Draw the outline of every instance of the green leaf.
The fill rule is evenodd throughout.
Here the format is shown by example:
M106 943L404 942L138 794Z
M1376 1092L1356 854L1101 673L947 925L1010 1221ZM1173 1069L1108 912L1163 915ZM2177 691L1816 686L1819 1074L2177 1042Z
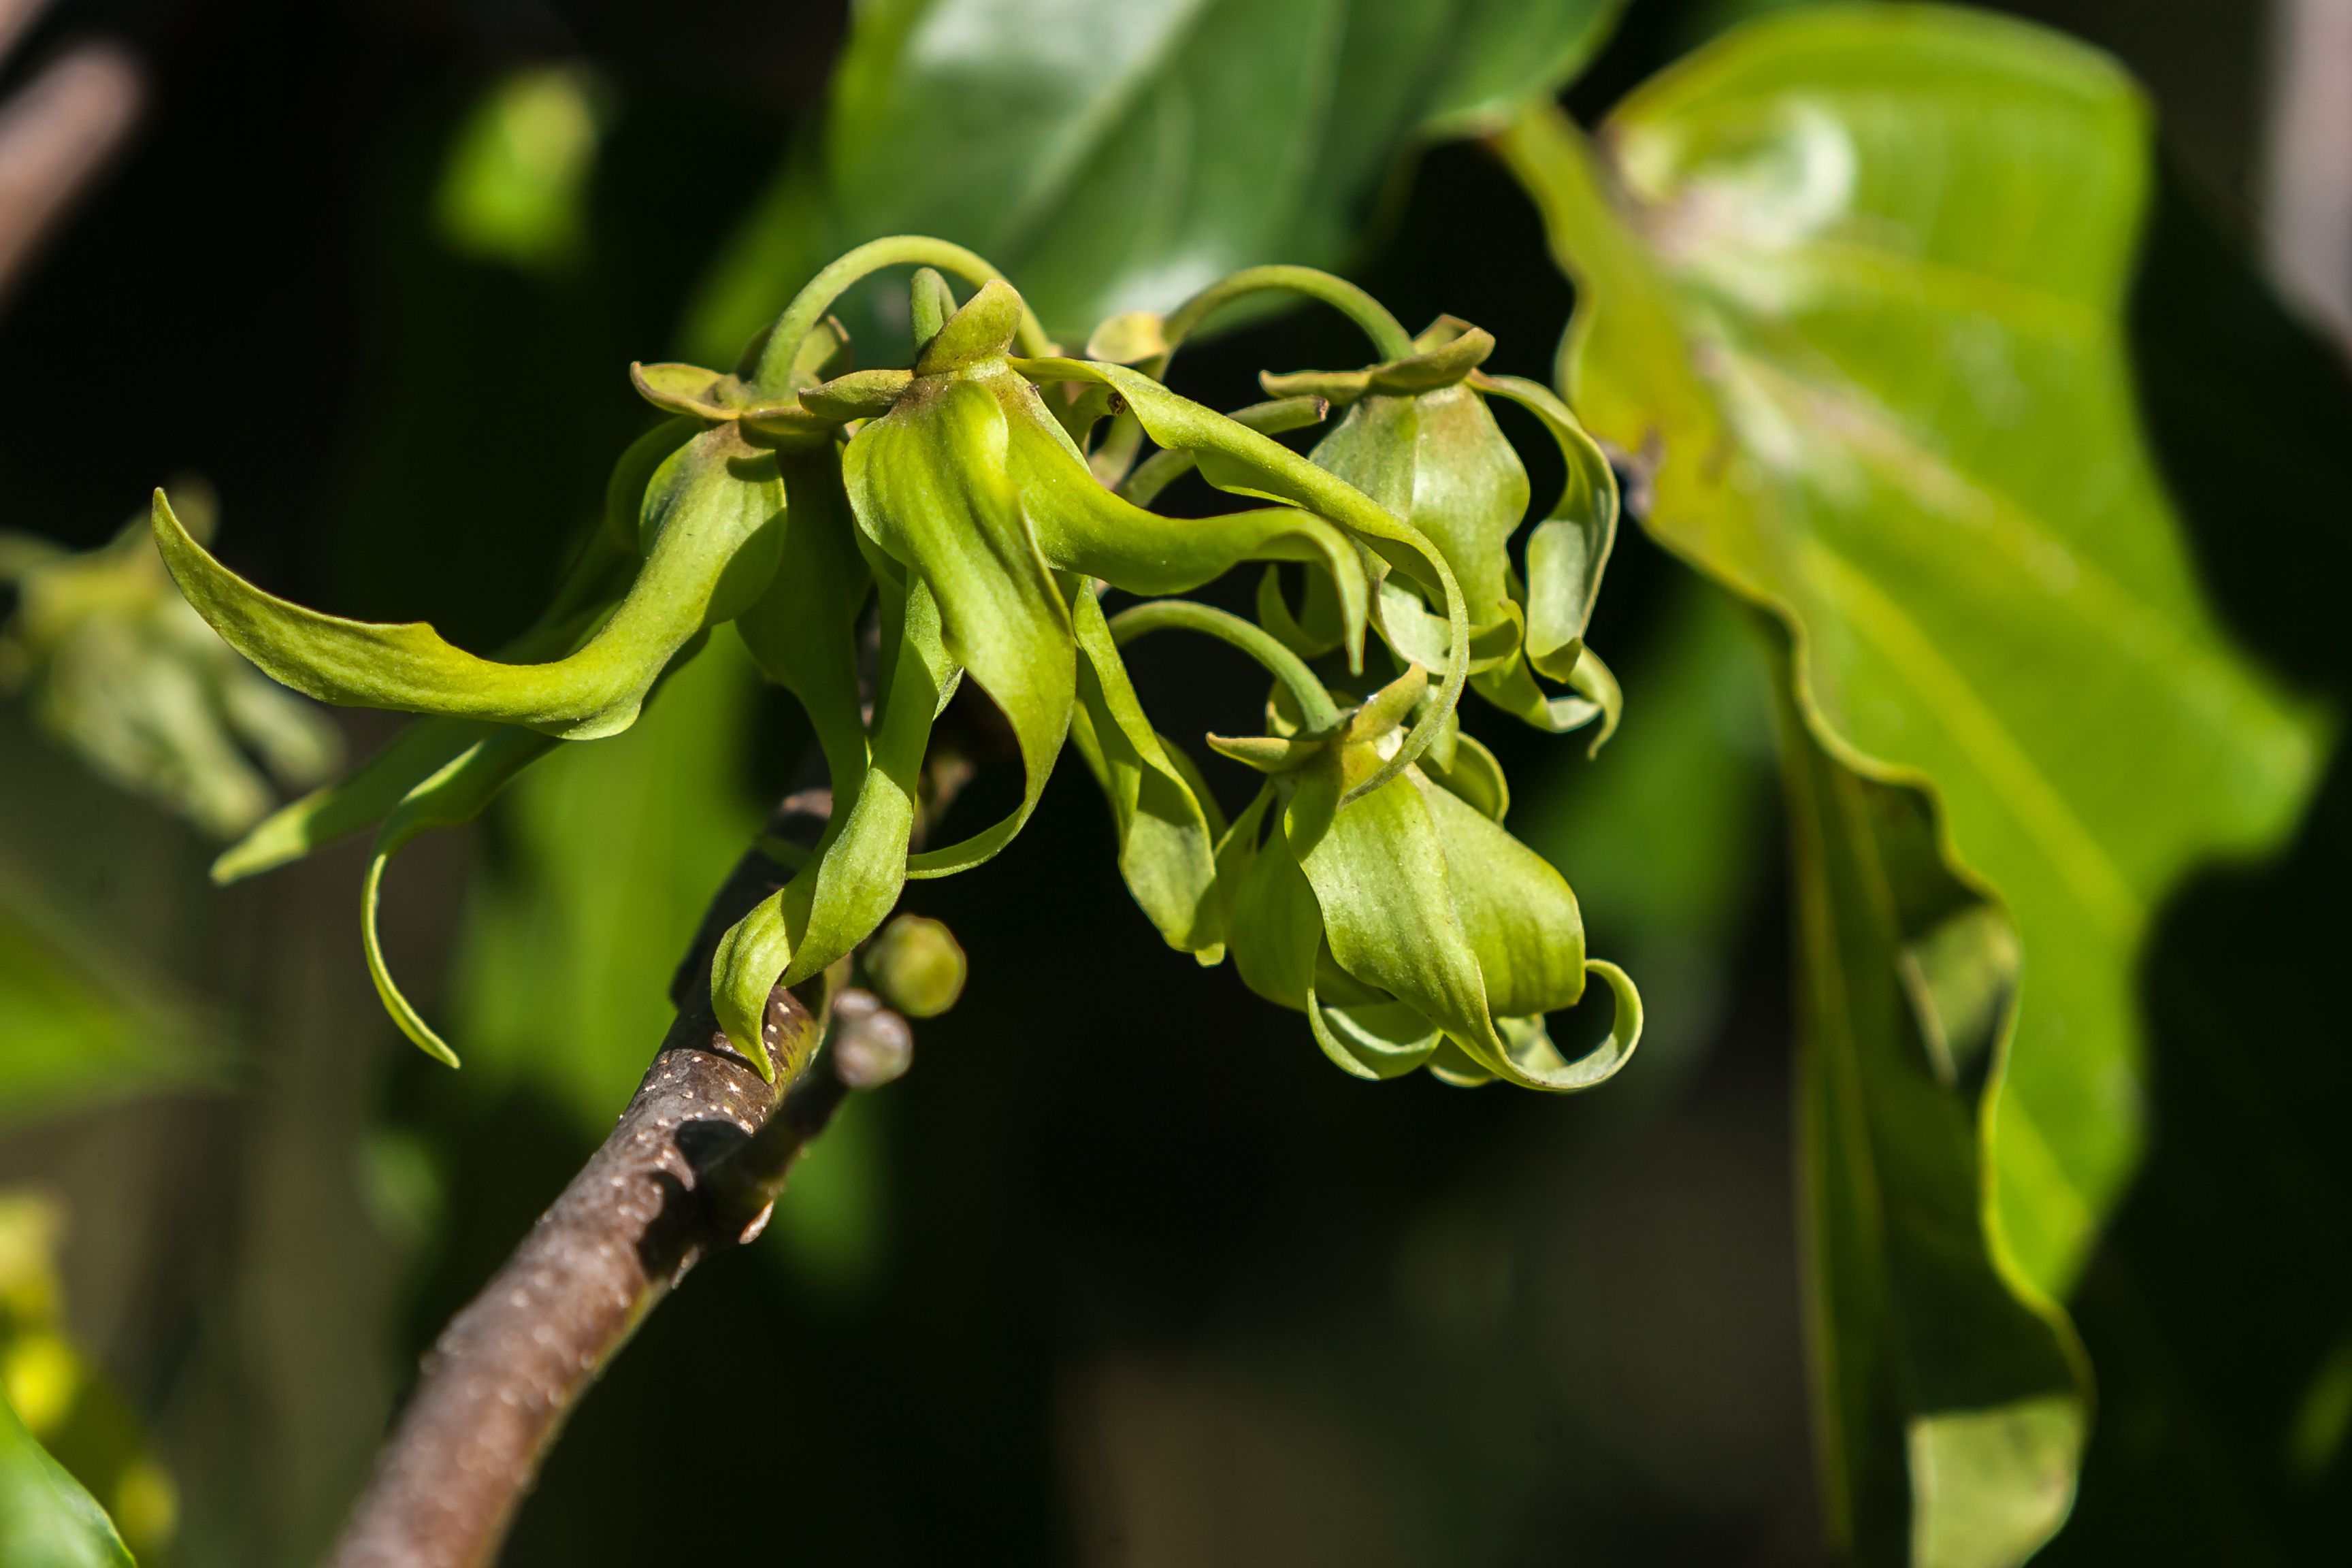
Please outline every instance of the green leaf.
M0 1560L13 1568L133 1568L132 1560L100 1506L32 1436L5 1395L0 1394Z
M1349 258L1397 152L1423 134L1465 134L1497 126L1515 106L1567 80L1599 45L1618 7L1613 0L1321 0L1270 6L1258 0L1060 0L1043 5L992 0L881 0L858 6L821 128L788 162L707 284L687 334L698 358L729 357L782 306L787 289L852 243L891 233L929 232L976 247L1021 278L1055 333L1075 344L1102 318L1130 309L1167 310L1211 279L1257 261L1334 265Z
M2133 420L2117 317L2146 171L2140 100L2104 58L2034 28L1954 12L1798 14L1737 32L1631 100L1612 127L1617 175L1633 184L1625 212L1604 199L1590 153L1556 115L1523 121L1507 144L1591 300L1564 349L1566 374L1591 426L1630 450L1655 439L1664 451L1651 527L1663 541L1747 595L1780 606L1799 628L1801 688L1824 741L1852 759L1916 771L1944 796L1958 858L2001 890L2034 963L2000 1121L2003 1220L2032 1278L2063 1289L2138 1146L2129 963L2155 899L2196 859L2265 847L2293 822L2319 755L2319 730L2236 658L2210 623ZM2063 167L2042 155L2053 142L2083 150Z
M1824 751L1785 689L1780 697L1800 940L1798 1094L1813 1354L1822 1384L1821 1423L1832 1541L1859 1561L1990 1568L2022 1563L2066 1519L2088 1421L2089 1369L2063 1312L2023 1279L1995 1237L1985 1205L1986 1086L1999 1082L2020 972L2017 937L2001 908L1958 879L1942 858L1930 798L1919 790L1864 777Z
M98 929L85 930L45 895L35 869L0 849L0 1124L131 1095L213 1086L223 1077L223 1054L209 1005L141 963L124 942L105 941Z
M1794 634L1793 694L1809 740L1855 776L1928 790L1953 878L1990 889L2013 922L2025 965L2004 1061L1986 1084L1990 1248L2018 1289L2063 1298L2140 1154L2141 1028L2131 997L2149 910L2198 860L2265 849L2295 820L2322 751L2322 725L2287 703L2228 646L2208 615L2136 424L2118 318L2147 174L2147 119L2137 93L2103 56L2024 25L1925 6L1800 13L1735 31L1634 95L1610 122L1605 164L1556 111L1531 113L1503 142L1579 285L1580 310L1563 351L1562 377L1589 427L1623 450L1658 455L1652 530L1672 550L1785 620ZM1969 1493L1979 1459L1953 1457L1930 1486L1912 1452L1915 1542L2019 1503ZM1827 1408L1853 1397L1832 1366Z

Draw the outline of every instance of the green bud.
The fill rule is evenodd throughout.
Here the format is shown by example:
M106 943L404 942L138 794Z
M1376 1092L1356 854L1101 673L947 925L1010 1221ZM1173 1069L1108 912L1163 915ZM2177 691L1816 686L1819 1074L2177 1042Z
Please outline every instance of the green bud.
M909 1018L929 1018L947 1012L961 996L968 974L967 956L948 927L939 921L913 914L900 914L886 924L863 951L860 959L870 985L885 1005Z

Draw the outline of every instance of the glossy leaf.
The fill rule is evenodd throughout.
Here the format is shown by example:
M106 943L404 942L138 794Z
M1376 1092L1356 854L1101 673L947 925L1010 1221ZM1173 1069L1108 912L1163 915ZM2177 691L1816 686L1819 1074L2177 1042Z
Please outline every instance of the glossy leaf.
M1169 310L1196 287L1253 262L1340 263L1349 256L1396 151L1420 134L1462 134L1498 125L1513 107L1565 81L1599 45L1618 6L1611 0L1329 0L1275 6L1246 0L1063 0L1045 5L991 0L882 0L857 7L822 127L779 175L708 285L688 334L703 358L730 355L782 305L784 289L854 242L902 231L932 232L984 251L1022 280L1055 332L1072 344L1116 311Z
M32 1436L5 1395L0 1394L0 1560L16 1568L132 1568L132 1559L100 1506Z
M1555 112L1531 114L1504 142L1580 289L1562 377L1589 426L1626 451L1658 454L1652 529L1671 549L1785 619L1795 632L1794 696L1811 740L1859 777L1914 782L1930 789L1955 877L1990 887L2014 921L2025 964L2003 1074L1988 1080L1991 1247L2035 1293L2063 1297L2137 1159L2142 1136L2133 976L2150 908L2197 859L2265 848L2294 821L2319 756L2319 730L2245 665L2213 627L2136 426L2118 318L2147 165L2145 114L2133 89L2103 57L2036 29L1966 12L1895 7L1795 15L1731 33L1633 96L1609 125L1606 162ZM1926 1489L1914 1455L1914 1503L1959 1520L1990 1508L1960 1470ZM1913 1526L1940 1540L1945 1524L1929 1512Z
M1820 1417L1832 1541L1859 1561L1976 1567L2021 1563L2056 1531L2070 1508L2089 1415L2089 1370L2063 1314L2024 1279L1994 1237L1985 1205L1986 1086L1999 1082L2021 971L2015 931L2000 907L1958 879L1942 857L1929 798L1917 790L1864 776L1832 757L1809 731L1784 686L1780 700L1800 942L1798 1103L1811 1273L1811 1342L1823 1392Z

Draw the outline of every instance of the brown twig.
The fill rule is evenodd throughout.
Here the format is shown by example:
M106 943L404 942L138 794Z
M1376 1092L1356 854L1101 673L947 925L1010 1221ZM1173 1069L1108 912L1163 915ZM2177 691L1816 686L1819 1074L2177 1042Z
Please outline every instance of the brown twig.
M713 902L673 990L681 1010L619 1124L481 1292L454 1318L425 1361L422 1377L329 1560L330 1568L470 1568L491 1562L563 1420L643 1319L701 1258L756 1237L796 1157L852 1089L877 1086L904 1071L912 1044L905 1023L866 993L845 989L832 999L829 1036L808 1071L782 1096L728 1046L709 1008L708 963L719 933L782 880L782 873L756 849L747 853ZM772 992L766 1019L771 1053L781 1060L792 1036L823 1027L821 986ZM777 837L812 840L831 806L825 791L793 795L770 826Z

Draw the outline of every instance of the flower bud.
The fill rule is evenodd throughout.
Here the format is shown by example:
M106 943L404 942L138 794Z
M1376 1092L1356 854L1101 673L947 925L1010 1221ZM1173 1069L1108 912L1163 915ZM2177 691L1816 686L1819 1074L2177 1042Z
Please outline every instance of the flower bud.
M887 1005L908 1018L929 1018L947 1012L961 996L969 970L965 953L948 927L937 920L904 912L891 920L863 950L861 962L870 986Z

